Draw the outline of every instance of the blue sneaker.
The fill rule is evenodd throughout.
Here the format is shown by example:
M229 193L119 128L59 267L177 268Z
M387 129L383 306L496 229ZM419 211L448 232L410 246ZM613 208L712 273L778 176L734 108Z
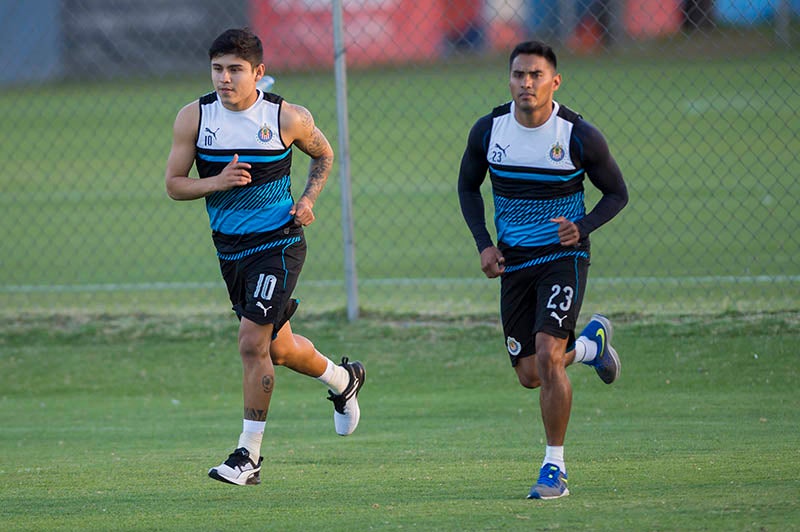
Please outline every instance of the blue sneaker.
M562 472L559 467L551 463L545 463L542 467L536 484L531 489L527 499L540 499L545 500L559 498L569 495L566 473Z
M589 322L580 334L580 336L596 343L597 347L597 355L593 360L584 363L593 367L603 382L607 384L611 384L619 377L621 364L617 353L611 344L613 329L610 321L605 316L598 314L594 314Z

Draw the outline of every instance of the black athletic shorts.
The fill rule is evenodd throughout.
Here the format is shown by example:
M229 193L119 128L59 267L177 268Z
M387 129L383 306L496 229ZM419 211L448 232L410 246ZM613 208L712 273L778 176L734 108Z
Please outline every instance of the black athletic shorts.
M233 309L239 319L244 317L260 325L274 324L273 338L296 310L298 300L290 299L305 261L307 247L302 228L297 227L276 232L276 238L257 248L261 250L230 259L220 258L220 266L223 278L227 286Z
M589 260L582 257L567 257L503 274L501 280L501 315L507 351L510 357L512 366L516 366L518 359L535 354L535 337L538 332L543 332L558 338L569 338L568 345L575 341L575 329L582 303L588 274Z

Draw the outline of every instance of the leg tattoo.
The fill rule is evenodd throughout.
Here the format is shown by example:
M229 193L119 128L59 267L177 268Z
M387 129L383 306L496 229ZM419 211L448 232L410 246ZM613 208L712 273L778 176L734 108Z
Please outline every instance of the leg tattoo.
M244 410L244 419L255 421L266 421L267 415L267 410L263 409L257 409L245 407Z
M269 394L273 391L274 381L273 376L267 375L262 378L261 382L264 393Z

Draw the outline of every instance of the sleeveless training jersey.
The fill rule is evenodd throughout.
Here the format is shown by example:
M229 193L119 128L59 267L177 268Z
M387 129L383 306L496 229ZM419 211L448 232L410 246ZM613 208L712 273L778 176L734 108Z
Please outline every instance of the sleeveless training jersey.
M574 122L577 115L554 103L554 110L547 122L536 128L528 128L521 125L514 119L513 110L514 102L494 110L491 130L488 140L487 160L494 193L495 221L498 233L498 240L511 247L523 246L528 247L559 244L558 225L549 220L561 215L574 222L585 216L583 186L584 172L571 157L570 141Z
M271 247L275 242L274 232L291 221L289 212L293 204L290 176L292 149L284 144L280 134L279 114L283 99L280 95L259 92L259 99L249 108L242 111L232 111L225 108L214 91L200 98L200 117L195 162L199 177L203 178L219 174L237 153L239 162L250 162L252 181L248 185L210 194L206 199L206 207L210 222L213 240L221 259L234 259Z
M480 187L488 170L492 185L498 244L505 258L505 271L509 272L566 257L589 257L589 233L612 218L627 203L627 191L620 171L610 154L602 134L573 111L555 102L550 118L538 128L523 127L514 117L514 101L499 106L476 122L470 133L459 176L459 195L463 214L480 251L493 244L486 229ZM558 234L558 224L549 220L561 216L577 224L581 233L580 243L573 247L561 246ZM603 197L590 214L586 214L584 199L584 182L588 171L591 181L603 192Z

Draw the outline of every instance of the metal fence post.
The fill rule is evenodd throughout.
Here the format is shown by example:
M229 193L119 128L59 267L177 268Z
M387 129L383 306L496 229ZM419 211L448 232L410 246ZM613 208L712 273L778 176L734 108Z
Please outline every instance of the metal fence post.
M347 316L350 321L356 320L358 316L358 296L353 217L351 181L347 100L346 58L343 35L343 23L342 0L334 0L332 4L333 14L334 58L338 132L339 158L341 197L341 209L343 240L344 268L347 299Z

